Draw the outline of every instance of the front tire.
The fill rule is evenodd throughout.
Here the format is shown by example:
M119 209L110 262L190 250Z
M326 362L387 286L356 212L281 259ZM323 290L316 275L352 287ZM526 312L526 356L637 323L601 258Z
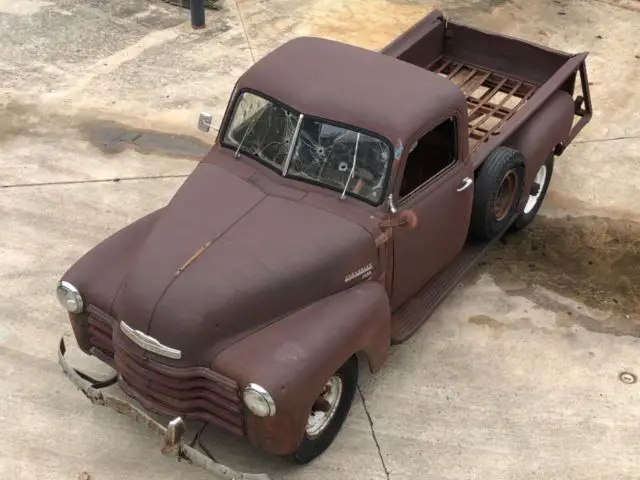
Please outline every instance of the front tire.
M332 444L347 417L357 389L358 373L358 364L356 356L352 356L326 383L324 388L313 407L308 420L303 439L296 451L292 455L292 460L298 464L307 464L320 455Z

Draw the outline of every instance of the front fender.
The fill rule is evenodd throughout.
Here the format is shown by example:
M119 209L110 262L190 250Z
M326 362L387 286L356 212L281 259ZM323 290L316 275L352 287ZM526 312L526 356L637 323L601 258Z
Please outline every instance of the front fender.
M308 416L312 406L327 380L354 354L364 352L368 357L371 371L377 371L387 358L390 341L390 309L388 297L383 286L375 281L368 281L317 302L282 319L232 345L217 356L212 365L213 369L237 380L241 388L251 382L259 384L273 396L276 406L276 413L273 417L259 418L247 411L247 433L252 443L266 451L275 454L288 454L293 452L302 440Z
M79 289L86 303L90 303L106 312L111 313L111 305L122 282L132 257L162 212L162 208L140 218L106 238L83 255L62 275L61 279L69 282ZM69 317L76 340L79 346L85 353L90 354L91 344L88 337L87 322L88 315L86 311L80 314L69 313Z
M61 279L68 281L78 288L82 294L90 299L91 303L107 312L110 312L111 304L124 275L129 267L132 256L135 254L164 209L160 208L137 219L104 239L80 257L64 274Z

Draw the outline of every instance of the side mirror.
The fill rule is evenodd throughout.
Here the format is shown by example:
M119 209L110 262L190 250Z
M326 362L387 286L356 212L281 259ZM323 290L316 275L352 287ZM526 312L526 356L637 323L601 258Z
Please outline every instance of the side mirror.
M404 227L409 229L413 229L417 226L418 220L416 214L412 210L406 209L408 210L401 210L388 221L380 223L380 227L384 229L387 228L400 227Z
M408 209L399 211L395 205L392 194L389 195L387 199L391 216L391 219L385 222L380 223L381 228L405 227L411 229L415 228L418 222L417 216L413 210Z
M212 116L212 114L208 112L202 112L199 116L198 125L198 129L204 132L209 132L211 128Z
M402 226L409 229L413 229L417 226L418 222L417 216L413 210L407 209L399 212L397 216L398 221L402 221Z

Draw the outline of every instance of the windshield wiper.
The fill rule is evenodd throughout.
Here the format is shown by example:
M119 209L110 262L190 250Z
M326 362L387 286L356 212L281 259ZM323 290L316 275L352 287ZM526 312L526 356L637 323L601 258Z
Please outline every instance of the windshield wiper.
M290 147L283 167L282 174L283 177L286 176L294 151L302 124L304 116L303 114L299 114L299 115L295 130L292 137L290 141Z
M360 137L360 132L357 133L355 149L353 159L352 167L346 182L340 198L341 198L342 201L345 197L348 186L354 174L358 152L359 143Z
M238 158L240 149L241 149L247 136L250 131L253 131L258 120L262 115L263 114L259 115L254 115L253 121L252 122L250 126L248 126L239 144L238 145L234 155L235 158Z

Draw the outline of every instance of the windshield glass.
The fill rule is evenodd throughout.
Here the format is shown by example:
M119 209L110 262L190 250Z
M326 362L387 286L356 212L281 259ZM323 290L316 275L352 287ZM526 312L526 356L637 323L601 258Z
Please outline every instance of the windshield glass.
M305 181L321 185L352 196L358 197L375 204L379 203L383 195L391 154L388 144L382 139L346 127L333 125L325 121L303 117L297 138L295 134L300 114L251 92L243 92L237 102L224 136L224 144L244 153L280 172L285 168L287 156L292 155L285 175Z

